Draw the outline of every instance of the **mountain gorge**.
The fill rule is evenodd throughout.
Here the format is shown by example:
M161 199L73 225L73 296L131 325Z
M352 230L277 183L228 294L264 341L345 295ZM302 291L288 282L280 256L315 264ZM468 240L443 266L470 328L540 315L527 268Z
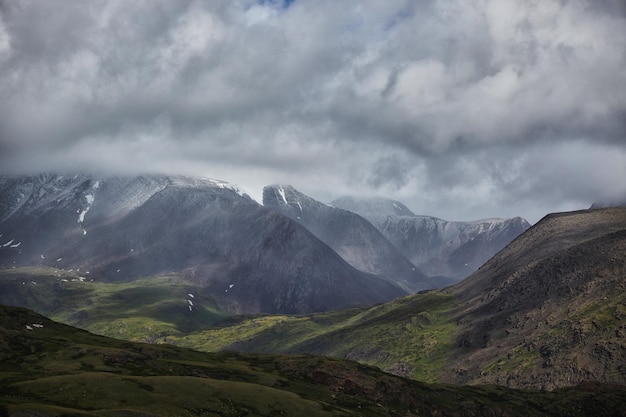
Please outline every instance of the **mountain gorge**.
M435 217L416 215L400 202L382 198L369 198L341 197L332 202L333 206L354 212L365 218L372 224L421 271L427 275L438 279L441 287L459 280L469 275L521 233L531 226L525 219L518 217L510 219L488 219L473 221L447 221Z

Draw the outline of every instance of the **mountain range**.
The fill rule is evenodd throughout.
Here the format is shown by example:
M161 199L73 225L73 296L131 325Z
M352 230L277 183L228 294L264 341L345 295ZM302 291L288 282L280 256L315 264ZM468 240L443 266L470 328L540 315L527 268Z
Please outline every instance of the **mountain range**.
M496 241L517 227L526 228L523 219L452 222L414 214L396 200L361 200L347 211L347 198L326 206L285 185L267 186L262 206L233 186L217 180L159 176L104 178L85 176L42 175L33 177L4 177L0 178L0 304L29 307L57 320L106 335L126 339L173 344L208 351L224 350L261 353L318 354L370 364L397 375L434 383L493 384L515 388L553 389L593 380L609 384L626 384L624 320L626 316L626 208L609 208L550 214L515 238L468 277L444 289L420 290L431 280L391 238L390 229L407 236L428 224L438 256L430 264L449 272L462 254Z
M406 294L400 287L378 277L355 269L300 224L259 204L233 186L220 181L176 177L98 178L81 175L71 176L44 175L35 177L0 178L0 267L43 266L65 271L76 271L85 279L101 282L127 282L147 277L174 276L215 300L221 309L230 313L300 313L374 304Z
M355 213L321 203L288 186L269 186L265 188L263 205L257 203L235 186L218 180L167 176L112 177L42 174L37 176L0 177L0 268L8 269L30 267L50 268L56 274L76 272L79 279L110 283L126 283L149 277L169 277L189 286L189 290L203 294L211 309L226 314L261 313L304 313L375 304L417 291L445 286L450 280L425 273L369 221ZM478 242L483 235L494 241L499 239L499 229L493 227L494 233L464 233ZM489 247L471 256L490 257L497 248ZM194 307L183 303L184 308ZM42 270L44 276L51 272Z
M416 215L401 202L382 198L365 198L343 197L332 201L332 205L361 215L373 225L421 271L431 277L438 278L441 283L449 284L468 276L520 234L530 227L529 223L521 217L509 219L488 219L473 221L449 221L430 216Z
M626 208L609 208L548 215L516 239L468 278L448 288L419 293L370 308L339 311L305 316L264 316L232 318L223 321L214 328L174 339L174 343L205 350L234 350L248 352L313 353L354 360L377 366L389 372L423 381L463 384L495 384L518 388L553 389L590 380L626 385L626 219Z

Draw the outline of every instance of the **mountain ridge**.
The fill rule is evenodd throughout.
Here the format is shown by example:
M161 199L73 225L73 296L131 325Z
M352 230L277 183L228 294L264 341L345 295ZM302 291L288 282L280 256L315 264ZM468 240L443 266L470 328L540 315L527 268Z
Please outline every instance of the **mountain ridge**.
M367 273L375 274L401 287L409 292L414 292L435 287L437 283L430 280L423 274L401 253L369 222L357 214L327 205L307 196L289 185L271 185L265 187L263 191L263 205L291 218L304 226L330 247L355 268Z

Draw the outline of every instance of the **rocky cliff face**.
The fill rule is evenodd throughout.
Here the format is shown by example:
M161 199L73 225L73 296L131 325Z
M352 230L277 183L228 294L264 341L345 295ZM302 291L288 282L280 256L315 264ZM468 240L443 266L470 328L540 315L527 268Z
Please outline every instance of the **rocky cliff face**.
M264 206L287 216L301 224L340 255L345 260L355 268L365 272L377 275L411 292L432 288L432 282L420 271L369 222L355 213L326 205L307 196L288 185L272 185L264 188L263 199Z
M92 280L125 281L162 274L179 274L219 296L233 311L242 313L263 312L301 313L377 303L406 294L399 287L353 268L300 224L258 204L235 187L217 180L174 177L100 178L79 175L71 177L49 176L4 178L0 179L0 263L2 267L42 265L84 271Z
M521 233L530 227L527 221L519 217L511 219L487 219L467 222L447 221L434 217L416 215L400 202L386 199L362 199L350 197L343 197L333 201L332 205L357 213L368 220L415 265L426 274L433 277L439 277L441 283L440 287L469 275Z

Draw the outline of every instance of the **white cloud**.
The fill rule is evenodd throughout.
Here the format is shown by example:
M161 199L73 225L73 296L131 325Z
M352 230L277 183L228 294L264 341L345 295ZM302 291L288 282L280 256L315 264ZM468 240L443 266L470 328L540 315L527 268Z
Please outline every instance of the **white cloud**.
M77 169L195 173L238 182L252 194L268 182L290 182L319 198L335 198L327 191L385 194L403 199L415 210L452 218L521 214L528 217L624 191L613 182L623 174L626 127L626 11L620 2L479 0L475 1L391 1L362 3L298 0L292 3L244 1L59 2L3 2L0 35L0 162L4 170Z

